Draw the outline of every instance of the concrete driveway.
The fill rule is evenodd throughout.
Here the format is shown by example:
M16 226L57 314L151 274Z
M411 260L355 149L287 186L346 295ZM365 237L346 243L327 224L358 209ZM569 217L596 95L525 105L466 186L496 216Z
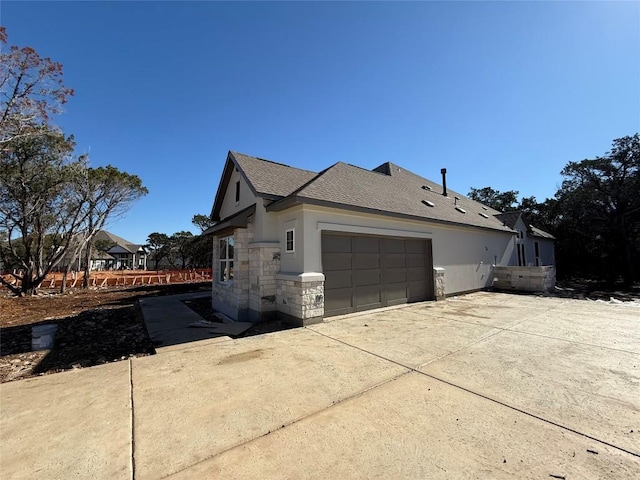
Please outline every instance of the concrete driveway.
M222 338L169 347L156 356L0 385L0 468L3 478L241 478L640 478L640 309L636 306L482 292L446 300L345 317L315 326L236 340Z

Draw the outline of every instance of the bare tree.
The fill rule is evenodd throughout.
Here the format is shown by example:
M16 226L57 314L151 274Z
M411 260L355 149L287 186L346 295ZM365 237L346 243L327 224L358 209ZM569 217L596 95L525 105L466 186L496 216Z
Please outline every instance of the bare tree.
M23 47L11 46L7 53L0 53L0 150L6 149L9 142L15 139L47 134L53 129L50 122L52 115L62 112L62 107L74 93L73 89L64 86L62 65L47 58L42 58L32 47ZM7 43L6 27L0 27L0 46Z

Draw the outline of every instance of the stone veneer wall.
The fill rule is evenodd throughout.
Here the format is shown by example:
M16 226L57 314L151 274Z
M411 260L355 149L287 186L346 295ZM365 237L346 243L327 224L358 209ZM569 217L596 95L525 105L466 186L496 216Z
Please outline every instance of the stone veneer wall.
M276 274L277 285L276 298L278 316L289 323L300 326L322 322L324 314L324 275L320 273L286 274Z
M249 321L255 321L264 320L274 317L276 313L276 294L277 286L276 275L280 270L280 247L278 242L261 242L249 244L249 276L250 280L249 303Z
M249 311L249 244L253 241L254 231L253 225L251 221L247 227L234 229L233 234L235 243L234 248L234 280L226 284L219 283L219 252L218 237L214 237L213 254L213 269L212 274L213 278L212 299L213 308L238 321L248 321Z
M551 266L531 267L503 266L496 266L493 270L494 278L493 287L498 289L509 290L539 292L547 292L552 290L555 286L556 276L555 267Z
M434 292L435 300L439 301L441 300L445 300L446 297L445 292L445 269L441 267L433 267L434 285Z

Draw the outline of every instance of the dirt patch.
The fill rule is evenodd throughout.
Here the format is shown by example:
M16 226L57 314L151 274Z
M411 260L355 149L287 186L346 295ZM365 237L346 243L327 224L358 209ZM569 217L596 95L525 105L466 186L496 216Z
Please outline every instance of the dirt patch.
M230 364L239 363L243 362L262 357L264 350L262 349L258 349L252 351L235 354L225 358L218 362L220 365L225 364Z
M5 296L0 299L0 382L8 381L73 369L97 365L155 353L147 332L138 303L139 299L149 296L170 295L210 289L210 282L152 285L102 290L88 290L74 291L64 294L43 294L33 297L18 298ZM54 347L49 350L31 352L31 330L33 326L47 323L57 324Z

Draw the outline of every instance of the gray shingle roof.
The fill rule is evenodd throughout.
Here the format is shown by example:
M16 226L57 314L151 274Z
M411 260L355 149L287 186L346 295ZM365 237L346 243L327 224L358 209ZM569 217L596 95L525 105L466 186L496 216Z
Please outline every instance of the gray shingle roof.
M258 195L285 197L317 176L316 172L296 168L236 152L230 152L249 183Z
M522 215L523 221L527 227L528 233L532 236L536 236L542 238L555 239L555 237L549 233L542 230L534 226L529 224L527 218L524 216L522 211L510 211L497 214L496 216L498 219L511 228L514 229L518 220Z
M448 196L443 196L441 186L389 162L371 171L345 163L339 162L318 175L315 179L295 192L288 198L275 203L268 208L275 210L279 208L277 204L285 206L294 196L297 202L328 203L368 210L384 214L393 214L464 225L469 225L512 233L512 229L503 225L495 216L498 212L466 197L452 190L448 190ZM422 201L433 203L431 207ZM431 190L422 187L428 186Z
M508 211L510 212L505 212L497 214L496 217L506 225L513 229L515 228L516 224L522 213L523 212L517 211Z
M530 234L533 236L550 239L555 239L555 237L551 234L537 228L532 225L529 225Z
M144 246L138 244L134 244L112 233L105 230L99 230L96 234L93 241L102 240L110 241L116 244L123 249L130 253L135 253ZM116 252L114 249L113 253L126 253L120 251Z

